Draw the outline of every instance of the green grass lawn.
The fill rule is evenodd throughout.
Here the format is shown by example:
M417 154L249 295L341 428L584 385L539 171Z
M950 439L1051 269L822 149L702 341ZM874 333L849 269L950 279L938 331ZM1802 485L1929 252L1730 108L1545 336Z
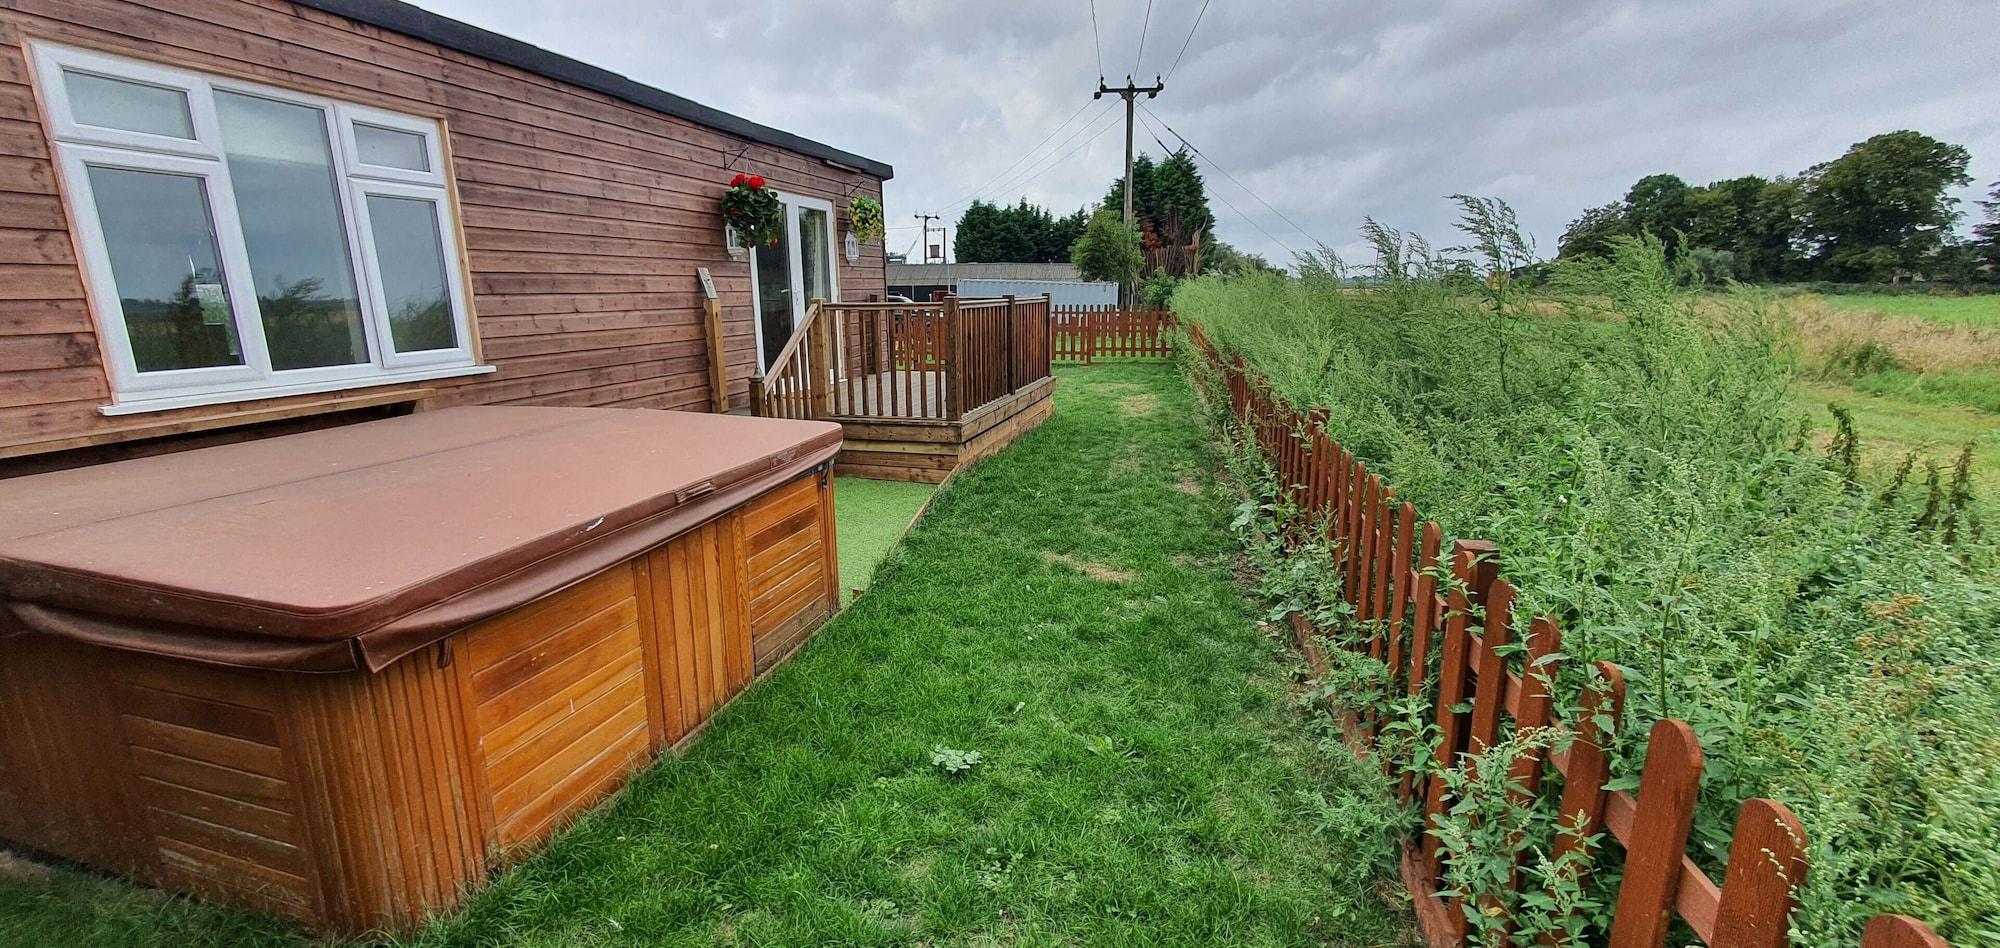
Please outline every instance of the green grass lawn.
M921 506L936 490L936 485L847 477L835 477L836 538L843 602L851 598L851 590L868 586L875 571Z
M1823 435L1831 430L1832 418L1827 405L1836 402L1851 413L1859 436L1864 467L1886 476L1911 450L1948 468L1963 445L1974 444L1973 484L1976 498L1990 506L2000 499L2000 415L1959 405L1940 404L1906 394L1872 393L1835 382L1801 381L1794 384L1793 395L1800 409L1808 413Z
M1878 312L1890 315L1915 317L1943 324L1982 327L2000 327L2000 293L1964 296L1901 294L1823 294L1815 297L1820 303L1835 309Z
M1410 943L1409 920L1385 868L1389 855L1380 775L1310 729L1286 673L1291 658L1258 625L1234 577L1236 548L1225 527L1230 500L1211 479L1218 468L1182 377L1171 367L1124 365L1062 371L1056 416L1012 448L957 477L863 596L794 661L725 712L685 755L650 768L619 798L407 943L420 946L729 945L1390 945ZM185 948L293 943L284 926L66 871L46 879L0 881L0 944ZM932 764L936 748L978 752L982 762L956 777Z

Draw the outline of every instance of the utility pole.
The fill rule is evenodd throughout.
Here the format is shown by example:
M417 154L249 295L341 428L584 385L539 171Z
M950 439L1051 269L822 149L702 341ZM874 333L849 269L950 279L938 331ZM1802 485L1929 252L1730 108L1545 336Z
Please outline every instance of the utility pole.
M923 230L922 245L924 249L923 263L928 263L932 262L931 246L928 241L930 221L940 219L940 215L930 214L917 214L913 216L922 222Z
M1128 228L1134 226L1133 191L1132 176L1134 157L1135 96L1143 92L1149 99L1156 97L1164 88L1163 80L1157 75L1155 84L1149 87L1137 87L1128 73L1126 86L1119 88L1108 87L1101 76L1098 90L1093 95L1093 99L1099 99L1108 94L1123 96L1126 107L1126 119L1123 221Z

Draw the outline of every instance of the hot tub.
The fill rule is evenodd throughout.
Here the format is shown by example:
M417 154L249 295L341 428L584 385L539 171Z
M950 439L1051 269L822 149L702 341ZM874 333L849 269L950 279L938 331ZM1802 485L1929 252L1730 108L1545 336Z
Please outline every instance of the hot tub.
M495 867L544 839L662 749L681 744L758 675L798 648L838 602L829 463L841 444L837 424L644 410L470 407L0 482L0 839L220 901L293 915L327 932L406 928L457 902Z

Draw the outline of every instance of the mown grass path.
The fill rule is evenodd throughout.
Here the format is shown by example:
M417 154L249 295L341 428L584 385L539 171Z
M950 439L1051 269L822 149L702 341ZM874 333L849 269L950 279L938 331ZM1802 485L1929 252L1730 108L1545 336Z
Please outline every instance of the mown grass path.
M1063 372L1055 418L1006 452L960 476L877 574L873 587L796 660L727 711L686 755L650 769L621 798L412 941L420 945L1384 945L1408 937L1378 868L1384 844L1375 787L1346 753L1321 750L1292 702L1283 664L1233 581L1228 501L1213 482L1217 463L1180 374L1165 366L1106 366ZM0 884L0 930L42 934L76 922L108 944L198 945L221 924L233 943L256 944L273 929L176 900L167 908L120 885L38 886ZM938 746L979 752L984 762L954 778L931 763Z

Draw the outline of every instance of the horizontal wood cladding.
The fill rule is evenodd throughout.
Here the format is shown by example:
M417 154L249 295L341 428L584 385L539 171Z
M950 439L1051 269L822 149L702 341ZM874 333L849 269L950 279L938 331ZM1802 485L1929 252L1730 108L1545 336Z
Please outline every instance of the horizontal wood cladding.
M146 840L144 847L156 878L165 886L310 918L316 899L313 871L303 853L297 794L279 737L284 704L274 676L203 668L187 674L181 663L134 656L119 663L111 675L109 693L139 792L134 795Z
M538 841L564 817L596 802L649 750L644 651L634 567L628 564L605 571L579 585L466 632L462 640L487 791L497 844L505 849Z
M111 419L96 411L112 396L22 46L27 38L49 40L445 120L481 358L499 370L491 375L432 382L423 408L472 403L624 406L700 410L711 401L695 267L710 268L723 302L726 375L734 404L745 404L756 353L749 265L725 254L717 204L734 169L760 173L780 191L831 200L842 221L851 195L881 196L881 180L809 156L748 140L539 75L282 0L213 0L157 6L118 0L16 0L0 10L0 457L106 441L177 434L210 419L233 425L232 413L315 409L329 397L306 395ZM854 265L836 260L842 297L859 300L884 293L882 246L875 242Z
M836 562L833 546L830 487L815 479L806 479L764 497L744 509L742 531L745 538L749 631L756 671L766 671L803 643L806 635L823 621L837 600Z

